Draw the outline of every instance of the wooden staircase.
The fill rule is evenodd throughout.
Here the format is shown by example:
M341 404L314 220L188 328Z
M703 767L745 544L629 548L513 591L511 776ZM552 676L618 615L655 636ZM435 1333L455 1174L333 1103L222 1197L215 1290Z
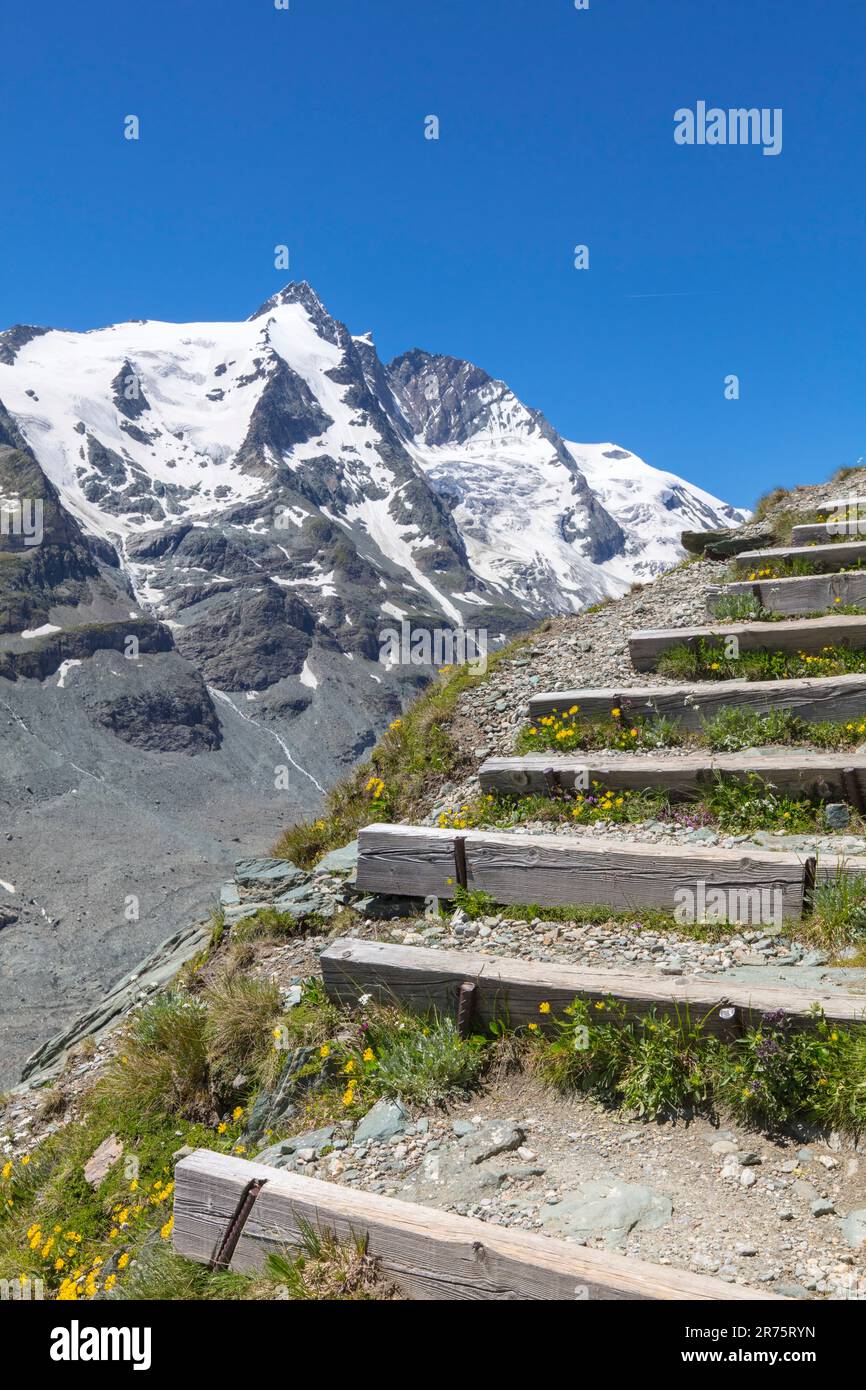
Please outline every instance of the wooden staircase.
M724 596L752 597L764 612L789 616L818 613L836 606L866 606L866 570L738 582L709 589L707 595L707 608L711 617L716 615L719 602Z
M818 865L814 859L796 853L631 841L576 834L538 834L504 831L461 831L423 826L384 823L367 826L359 832L359 853L356 884L360 890L400 895L456 898L459 889L487 894L495 903L551 906L606 905L616 911L652 908L672 913L686 902L683 893L694 893L699 884L705 902L712 890L721 890L728 899L727 921L745 923L758 919L759 894L775 907L773 918L798 919L809 914L815 883L834 877L836 862ZM866 872L865 860L851 860L859 872Z
M630 659L636 671L643 672L656 669L659 656L672 648L685 645L693 648L700 642L723 646L733 638L741 652L765 649L796 653L816 654L826 647L843 644L856 649L866 648L866 615L831 615L817 619L779 622L764 622L760 621L675 629L642 630L631 634L629 640Z
M861 539L845 539L823 544L794 545L764 550L744 551L732 558L731 563L738 572L745 573L756 572L765 567L805 560L814 568L834 572L844 567L855 565L859 562L866 562L866 536Z
M567 833L449 829L415 825L370 825L360 832L357 885L362 890L453 899L460 891L485 893L498 904L603 905L615 911L650 908L674 912L684 893L720 889L730 898L728 924L755 921L755 895L775 894L787 920L809 916L816 887L837 877L841 860L834 853L822 861L800 853ZM486 759L478 772L482 792L565 797L590 791L593 782L609 790L665 790L673 800L692 799L721 777L742 781L756 774L782 794L846 801L859 813L866 811L866 758L856 753L768 747L727 754L696 751L670 753L542 752ZM669 718L683 731L697 731L720 711L736 709L759 715L786 709L805 721L866 722L866 673L781 680L726 679L693 683L539 692L529 698L528 715L531 727L554 714L563 720L613 720L624 729L647 720ZM831 614L815 618L727 623L699 627L636 631L628 639L635 672L653 671L663 653L678 645L735 644L727 659L758 649L811 654L839 645L866 650L866 615ZM752 594L764 607L794 614L866 597L866 571L840 575L840 566L866 559L866 537L857 540L740 553L732 563L746 573L798 555L821 562L836 573L734 584L712 591L711 604L727 593ZM845 861L845 872L866 875L866 856Z
M734 707L760 714L779 708L789 709L808 722L829 720L843 722L863 718L866 714L866 674L848 674L836 677L759 681L722 681L660 686L606 688L602 689L583 688L533 695L529 702L529 719L533 722L553 713L564 714L576 706L583 717L608 718L614 709L620 710L624 723L632 716L651 718L662 716L680 721L682 729L699 730L705 719L715 716L722 709Z
M562 755L539 753L486 759L478 773L482 791L515 796L572 794L596 783L611 790L665 790L673 801L693 799L720 777L743 781L755 773L789 796L816 796L827 801L847 801L858 810L866 810L866 759L850 752L839 754L818 751L775 748L759 753L712 754L708 752L672 757L645 755L608 755L596 752Z

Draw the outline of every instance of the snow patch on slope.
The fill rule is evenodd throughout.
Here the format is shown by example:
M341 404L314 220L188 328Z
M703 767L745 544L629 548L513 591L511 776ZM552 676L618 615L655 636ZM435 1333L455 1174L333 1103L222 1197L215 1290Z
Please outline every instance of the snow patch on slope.
M684 530L698 531L739 525L749 517L748 511L734 507L672 473L653 467L636 455L613 443L585 444L566 441L567 448L606 510L620 523L627 537L624 553L604 563L604 569L612 576L627 583L650 578L677 563L685 553L679 540Z

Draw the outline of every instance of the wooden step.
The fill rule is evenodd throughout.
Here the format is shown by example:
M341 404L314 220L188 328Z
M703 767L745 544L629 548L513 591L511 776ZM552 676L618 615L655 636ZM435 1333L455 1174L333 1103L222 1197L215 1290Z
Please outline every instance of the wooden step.
M397 1003L412 1013L454 1016L462 983L475 984L472 1020L484 1026L505 1017L513 1028L533 1021L544 1031L555 1031L556 1021L577 997L596 1004L612 997L626 1005L626 1020L638 1019L649 1013L675 1018L688 1011L693 1019L706 1019L706 1031L729 1040L741 1035L765 1013L780 1011L805 1024L817 1003L829 1019L844 1026L866 1027L866 996L825 989L752 985L740 979L703 980L693 976L663 976L656 972L632 972L625 969L603 969L485 955L481 953L414 947L344 937L328 946L320 958L323 982L328 996L342 1005L356 1005L362 996L371 994L378 1003ZM550 1013L539 1012L542 1001L550 1004Z
M409 896L455 897L458 886L488 894L496 903L551 906L606 905L615 911L653 907L670 913L694 901L697 883L728 894L727 910L730 922L746 924L758 913L772 910L778 920L801 917L811 888L815 862L792 853L645 842L590 836L471 831L393 824L374 824L360 830L357 884L359 890ZM836 865L821 864L821 877L832 877ZM866 860L852 860L853 872L866 871Z
M802 558L817 566L821 566L828 570L837 571L843 566L856 564L858 560L866 561L866 538L855 541L843 541L822 545L792 546L742 552L733 559L732 563L737 571L743 573L758 572L762 567L780 564Z
M825 523L813 523L794 526L791 532L791 543L796 546L804 546L816 543L831 543L845 537L853 541L866 538L866 509L862 514L856 515L841 514L838 520Z
M270 1254L307 1248L310 1231L333 1234L339 1242L356 1247L360 1241L383 1275L413 1301L583 1301L590 1312L598 1300L711 1301L788 1301L778 1295L679 1269L654 1264L613 1251L583 1247L572 1241L520 1230L290 1172L230 1155L199 1149L180 1160L175 1169L173 1248L177 1254L210 1267L233 1230L237 1235L228 1266L234 1272L251 1274L262 1271ZM246 1202L244 1221L237 1219Z
M741 708L756 713L766 713L777 708L787 708L808 722L829 720L843 722L866 718L866 675L850 674L836 677L762 681L725 681L627 688L589 688L536 694L529 699L528 708L530 722L555 712L564 713L576 705L582 717L606 718L614 708L622 710L622 718L665 716L679 720L683 729L701 729L704 720L727 708Z
M826 518L823 522L812 522L792 526L792 543L800 545L812 542L837 539L841 536L847 536L853 539L866 537L866 499L862 498L835 499L834 501L816 509L818 513Z
M666 790L673 800L693 798L719 777L742 780L755 773L783 793L794 796L816 795L825 800L846 800L858 810L866 809L866 760L851 753L836 754L809 750L780 748L761 753L697 754L663 757L657 755L609 756L596 752L566 755L540 753L487 759L478 770L481 791L519 795L585 791L595 782L614 791L657 789Z
M738 582L707 590L706 602L710 617L715 616L717 602L723 595L753 596L765 611L793 616L800 614L817 613L833 608L838 599L840 605L866 605L866 570L824 575L811 575L788 578Z
M662 653L678 646L694 647L701 641L722 645L734 637L742 653L760 649L792 653L805 652L813 655L826 647L845 644L853 648L866 648L866 616L831 614L822 618L785 622L765 622L759 621L674 629L650 629L633 632L629 637L629 652L633 667L640 672L654 670Z

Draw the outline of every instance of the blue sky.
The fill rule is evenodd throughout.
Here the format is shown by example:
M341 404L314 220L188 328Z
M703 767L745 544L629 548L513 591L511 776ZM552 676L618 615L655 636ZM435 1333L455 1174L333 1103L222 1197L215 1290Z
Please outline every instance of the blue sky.
M741 504L776 484L815 481L866 453L863 396L866 283L866 88L862 76L866 19L861 0L725 0L595 0L578 12L572 0L295 0L285 12L268 0L154 0L134 6L90 0L83 6L45 0L38 5L4 6L0 22L4 96L0 118L0 325L21 321L84 329L123 318L226 319L246 316L287 279L309 279L332 312L358 333L371 328L383 358L415 345L471 359L507 382L569 439L614 441ZM783 108L783 149L775 158L755 147L675 145L674 112L704 99L711 105ZM290 246L291 272L274 269L274 247ZM123 139L124 116L140 117L140 141ZM590 246L590 270L573 269L576 244ZM424 140L424 117L439 116L440 140ZM725 400L727 375L739 376L740 400Z

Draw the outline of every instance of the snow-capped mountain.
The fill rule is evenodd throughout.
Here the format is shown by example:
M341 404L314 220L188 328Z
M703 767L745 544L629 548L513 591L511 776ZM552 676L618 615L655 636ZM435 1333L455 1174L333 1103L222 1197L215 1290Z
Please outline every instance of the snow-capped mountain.
M567 448L596 497L621 526L626 538L624 548L605 565L606 572L628 583L647 580L676 564L684 554L680 539L683 531L702 531L743 524L750 512L722 503L709 493L671 473L652 467L635 455L611 443L591 445L568 442Z
M570 445L505 385L470 363L414 350L384 364L369 334L354 335L329 314L308 284L291 284L240 323L127 322L82 334L21 325L0 334L0 509L38 500L45 528L39 544L0 526L0 792L0 894L13 890L26 932L0 926L0 977L11 951L23 1008L9 1014L18 1054L46 1027L39 1001L50 996L73 1012L207 901L216 876L238 853L258 851L288 823L318 806L325 789L363 754L429 675L429 668L381 659L386 634L405 620L413 629L484 628L490 647L544 615L574 610L678 559L678 531L735 524L744 514L611 445ZM123 906L130 894L142 910L133 918Z
M0 335L0 399L81 529L114 545L141 604L159 618L180 621L192 595L201 603L201 576L236 589L242 577L278 586L334 626L328 602L344 596L345 577L331 568L335 543L380 591L376 619L390 607L427 609L441 619L468 622L480 607L501 609L506 630L524 614L571 610L673 560L677 530L725 525L744 514L612 445L567 445L541 415L473 364L415 350L382 365L368 335L355 336L330 316L308 284L290 285L245 322L209 324L125 323L84 334L19 327ZM218 529L230 574L215 573L214 538L190 534Z

